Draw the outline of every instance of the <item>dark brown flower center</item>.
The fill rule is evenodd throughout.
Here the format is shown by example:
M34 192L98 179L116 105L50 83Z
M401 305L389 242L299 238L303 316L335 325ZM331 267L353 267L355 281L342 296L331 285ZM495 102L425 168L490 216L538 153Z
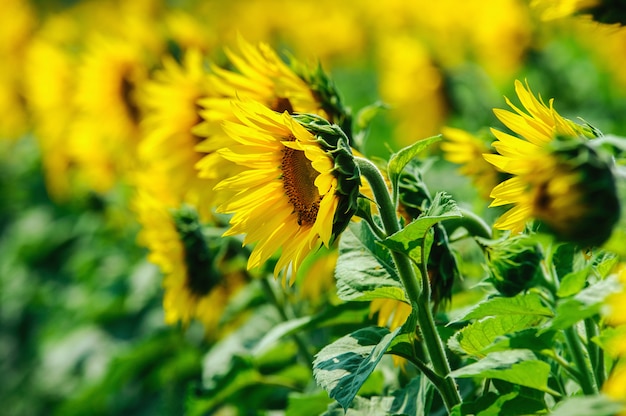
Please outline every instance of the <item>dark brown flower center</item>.
M120 92L122 100L125 107L126 113L131 121L136 124L139 123L140 115L139 107L137 105L134 98L134 94L135 86L133 82L130 78L130 74L127 72L121 77Z
M313 167L310 160L306 156L304 151L284 147L283 152L281 167L283 174L282 180L284 189L290 203L294 209L294 213L298 216L298 225L310 225L314 224L318 214L321 197L315 184L315 180L319 174Z
M286 110L291 115L294 111L293 106L288 98L281 97L277 97L274 101L270 106L271 109L275 111L280 113L284 113Z

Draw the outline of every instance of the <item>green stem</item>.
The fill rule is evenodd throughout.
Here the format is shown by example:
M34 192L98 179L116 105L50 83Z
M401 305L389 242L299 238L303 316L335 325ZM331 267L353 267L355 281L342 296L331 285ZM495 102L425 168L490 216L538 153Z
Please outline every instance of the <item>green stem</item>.
M404 253L390 251L400 278L411 302L416 307L419 326L422 333L422 337L436 377L432 377L432 374L424 373L435 386L440 393L449 412L456 405L461 403L461 398L454 379L449 376L451 370L448 362L443 343L436 329L429 301L430 291L427 275L423 276L423 285L421 289L411 261ZM379 207L380 214L384 229L387 236L397 233L400 229L396 210L385 182L378 168L369 160L361 158L355 158L356 162L360 169L362 176L366 178L370 185L376 201ZM427 299L423 296L427 286Z
M281 317L285 322L290 320L290 318L287 314L282 303L279 300L275 292L267 278L262 278L260 279L263 291L270 302L278 312ZM308 364L312 364L314 360L314 356L310 353L306 344L298 334L292 334L291 336L297 347L302 359L306 361Z
M577 370L572 367L564 358L559 355L553 350L551 354L546 354L544 355L550 358L551 358L557 362L565 372L569 374L569 376L579 379L580 375Z
M592 368L596 383L596 386L602 386L605 380L605 376L604 359L602 351L597 344L596 344L591 340L598 335L598 328L596 322L591 318L587 318L584 320L585 326L587 351L589 355Z
M379 225L375 223L371 215L359 215L359 217L363 219L370 227L371 229L378 238L382 240L382 239L386 238L386 235L383 229L381 229Z
M586 362L585 357L580 338L574 326L572 326L564 331L567 343L579 376L579 382L582 390L585 395L592 395L597 393L597 390L591 378L591 372Z
M458 228L465 228L470 235L476 237L481 237L487 239L492 239L492 230L483 219L471 211L461 208L459 208L463 216L459 218L452 218L448 219L443 223L447 233L450 235Z

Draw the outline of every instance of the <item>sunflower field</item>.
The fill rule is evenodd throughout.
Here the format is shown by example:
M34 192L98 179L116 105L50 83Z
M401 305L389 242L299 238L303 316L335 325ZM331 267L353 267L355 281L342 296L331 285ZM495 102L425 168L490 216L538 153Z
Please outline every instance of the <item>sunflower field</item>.
M603 416L626 415L626 4L624 0L359 1L301 0L2 0L0 20L0 414L8 416L55 415L375 416L512 415Z

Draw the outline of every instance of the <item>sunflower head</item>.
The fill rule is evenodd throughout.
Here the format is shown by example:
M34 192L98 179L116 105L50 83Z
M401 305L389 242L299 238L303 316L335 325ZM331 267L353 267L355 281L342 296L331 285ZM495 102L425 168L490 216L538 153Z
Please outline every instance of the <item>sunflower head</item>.
M330 246L347 225L356 210L360 176L345 135L339 128L314 115L291 116L288 112L278 113L257 102L248 100L233 103L233 110L239 122L224 122L224 131L234 143L230 146L220 150L220 155L241 167L240 173L220 182L214 190L224 193L226 202L219 207L218 211L234 214L230 221L231 227L225 235L245 234L244 244L257 242L248 262L248 268L258 267L280 250L281 254L274 273L291 270L293 276L306 255L321 245ZM292 281L291 277L282 275Z
M588 125L579 125L559 115L554 108L552 100L546 105L542 99L534 96L528 86L516 81L516 92L525 110L517 107L507 100L513 111L495 109L494 114L520 138L495 129L491 130L498 139L493 145L499 154L483 154L484 158L502 172L508 173L513 176L494 187L490 195L494 200L490 206L515 205L494 223L495 228L520 233L530 219L536 219L560 240L585 246L602 245L610 235L619 215L619 202L610 161L593 148L593 139L600 135L599 131Z
M321 117L314 114L297 114L292 117L316 138L319 145L333 160L333 174L337 180L336 194L339 198L337 209L333 223L333 240L346 228L357 209L357 205L360 183L360 174L354 159L348 138L341 128L336 124L332 124Z
M458 172L470 178L481 197L488 198L491 191L506 175L496 169L481 156L486 153L493 154L494 150L489 146L484 134L475 135L460 129L449 127L443 127L442 132L444 141L441 145L444 159L452 163L460 165Z
M552 168L545 171L545 177L540 177L532 193L534 215L548 230L561 240L578 244L585 247L601 245L609 238L615 225L619 219L620 207L615 180L609 161L584 141L567 140L554 142L548 165Z
M489 277L487 280L503 295L509 297L514 296L521 292L530 288L541 273L541 263L543 256L539 247L529 235L521 234L509 239L497 241L486 245L486 251L487 263L489 270Z

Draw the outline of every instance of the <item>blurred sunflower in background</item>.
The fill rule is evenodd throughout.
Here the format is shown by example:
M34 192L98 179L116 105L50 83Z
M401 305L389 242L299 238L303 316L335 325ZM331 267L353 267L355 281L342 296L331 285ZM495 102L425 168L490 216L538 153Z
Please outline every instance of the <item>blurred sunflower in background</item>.
M136 161L136 148L140 135L140 122L143 110L138 95L141 85L147 81L152 58L148 56L142 46L119 39L95 35L88 43L77 73L75 104L77 114L71 129L69 143L73 156L90 188L101 193L110 189Z
M444 141L441 145L444 159L452 163L461 165L457 171L471 179L481 197L488 199L492 189L502 180L503 174L497 170L494 166L486 161L482 156L484 154L495 153L483 138L460 129L445 126L442 130Z
M78 56L73 52L75 37L79 31L75 19L66 13L47 20L30 43L26 53L27 64L25 70L25 92L34 126L35 135L42 153L47 189L50 196L56 200L64 200L79 192L73 185L72 156L68 144L69 129L76 114L72 98L75 92L75 82L74 69L77 64Z
M528 86L516 81L515 86L517 95L527 113L515 106L507 99L507 103L515 112L495 108L494 113L508 127L523 138L516 137L498 130L491 129L498 140L492 144L499 154L485 154L484 158L500 170L514 176L495 186L490 195L494 200L490 206L515 205L496 220L494 228L520 233L531 218L537 219L559 239L585 245L599 245L608 239L619 216L619 201L616 194L616 186L610 163L588 144L590 140L598 133L590 127L576 124L560 116L553 107L553 99L547 105L539 98L535 98Z
M262 103L273 111L295 113L310 113L317 114L329 120L337 119L339 115L327 112L324 108L324 104L313 90L314 86L310 85L283 61L274 50L264 43L254 46L245 41L242 37L238 37L238 53L229 49L224 50L234 70L225 69L213 64L207 78L209 96L199 101L201 115L203 120L194 130L194 134L206 138L195 149L206 155L196 164L201 177L216 181L235 174L237 168L224 166L223 159L217 151L234 143L228 135L223 133L221 125L223 120L235 120L231 104L235 99L250 99ZM331 90L330 95L335 93Z
M145 84L141 93L142 100L145 104L146 114L142 121L143 136L138 147L139 158L142 168L160 172L157 176L168 182L167 186L176 197L179 203L186 202L197 208L204 217L208 217L212 200L211 184L205 179L199 178L195 165L203 156L194 149L201 139L192 132L193 127L201 121L198 112L198 100L208 95L205 79L204 58L198 50L192 49L185 52L180 63L170 56L163 57L163 68L155 72Z
M3 3L3 9L0 15L0 59L2 63L0 67L0 111L2 115L0 122L0 139L17 139L28 131L29 123L24 95L24 88L22 74L26 67L25 54L28 44L36 29L37 22L36 11L28 1L22 0L9 0Z
M159 267L164 276L163 281L164 294L163 303L166 324L180 323L186 327L193 319L201 322L208 337L213 338L218 337L222 312L231 297L247 283L247 275L239 270L227 272L220 268L227 246L220 241L212 246L203 234L199 216L193 207L186 205L173 205L177 198L170 193L170 188L161 186L168 181L159 181L159 172L146 171L138 180L141 185L138 191L133 205L142 229L139 235L139 242L149 249L148 259Z
M625 3L619 0L562 0L556 1L552 0L532 0L530 6L539 10L543 19L548 20L557 19L575 15L589 17L594 20L601 23L626 25L626 10L624 9Z

